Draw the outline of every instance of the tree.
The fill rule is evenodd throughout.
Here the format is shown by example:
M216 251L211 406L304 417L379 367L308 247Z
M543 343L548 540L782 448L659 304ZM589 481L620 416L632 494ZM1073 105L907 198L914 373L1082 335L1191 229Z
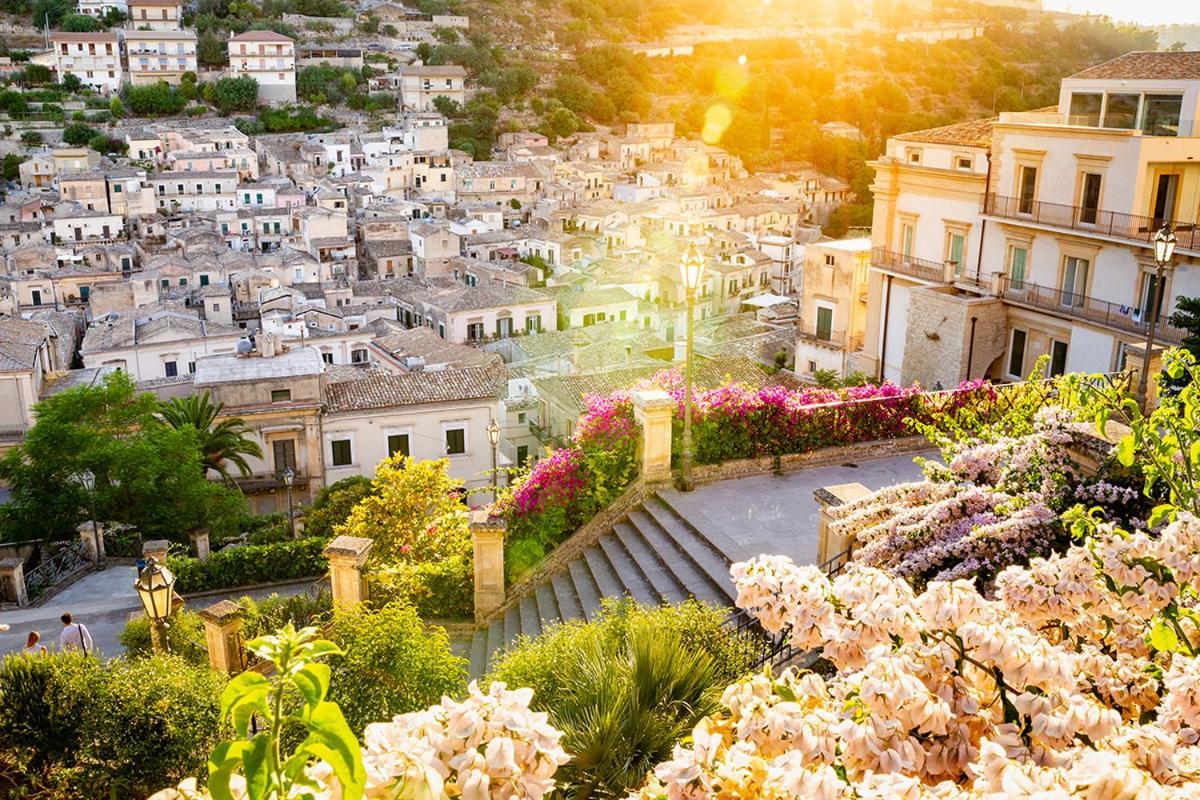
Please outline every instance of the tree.
M140 116L166 116L178 114L186 105L189 99L177 88L172 86L165 81L159 81L153 84L140 86L129 85L125 90L125 102L134 114Z
M63 141L69 145L80 146L87 145L92 138L97 135L98 131L83 123L74 123L64 129L63 136Z
M1181 344L1196 359L1200 360L1200 298L1180 296L1176 299L1176 311L1170 316L1169 321L1171 325L1186 332Z
M35 27L49 26L52 30L58 28L62 20L67 16L74 13L76 9L76 3L72 0L35 0L32 9L31 14Z
M332 538L335 527L344 523L356 505L375 491L371 479L360 475L356 475L342 479L322 489L318 494L305 514L305 536Z
M551 138L559 138L573 135L580 127L580 121L576 114L564 106L557 106L546 118L543 125L544 132Z
M67 73L62 78L61 83L64 89L73 93L77 92L82 88L83 84L80 78L75 73Z
M85 14L74 13L63 18L59 25L60 30L71 32L95 32L101 29L100 23L95 18Z
M121 119L125 114L125 107L119 97L113 97L110 102L109 106L110 114L113 119Z
M450 118L458 117L462 111L460 104L456 101L445 95L438 95L433 100L434 108L445 117Z
M15 181L19 179L19 166L25 159L18 155L10 153L5 155L3 161L3 179L7 181Z
M216 31L206 31L199 36L197 43L197 61L202 66L212 68L223 66L227 63L227 42Z
M245 76L237 78L221 78L214 85L214 101L217 108L223 115L235 111L253 111L257 107L258 97L258 81L251 77Z
M49 68L45 66L37 64L28 64L24 69L21 78L18 82L30 85L43 85L52 82L52 74Z
M191 395L173 398L161 406L160 415L167 424L179 431L189 427L197 433L202 457L202 470L205 475L211 470L226 480L230 480L230 464L244 477L250 475L252 471L245 457L263 458L263 453L259 444L247 435L248 431L243 420L235 417L217 421L224 407L223 403L213 403L207 390L203 395Z
M354 507L344 523L333 530L335 534L374 538L373 555L379 559L411 561L436 559L459 542L466 531L467 509L460 499L462 484L448 475L447 459L415 461L398 454L379 463L372 485L373 492Z
M245 512L245 500L238 492L204 478L198 432L188 428L178 430L165 425L158 416L159 402L151 395L137 393L130 377L118 370L96 385L71 388L35 404L36 422L21 445L10 450L0 462L0 477L10 487L11 501L0 508L0 527L8 540L46 539L52 542L75 535L75 526L94 514L100 520L134 525L147 538L181 539L188 531L208 526L216 536L231 535ZM78 477L89 471L94 477L94 491L85 493Z
M37 131L23 131L20 138L23 145L30 147L41 145L43 142L43 137L41 133Z

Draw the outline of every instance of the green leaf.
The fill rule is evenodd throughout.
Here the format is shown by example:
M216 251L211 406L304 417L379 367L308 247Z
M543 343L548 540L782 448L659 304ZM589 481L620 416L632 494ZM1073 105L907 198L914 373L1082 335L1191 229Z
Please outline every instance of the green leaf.
M1147 521L1148 525L1152 528L1164 523L1172 521L1177 514L1178 508L1170 503L1157 505L1150 514Z
M248 745L243 756L244 774L247 784L247 793L250 800L264 800L271 795L273 782L270 772L268 756L271 744L270 736L263 735L255 738Z
M1180 648L1180 642L1173 628L1163 619L1159 619L1151 631L1149 638L1150 645L1158 652L1178 652Z
M337 704L325 701L318 704L307 717L306 722L310 733L296 753L307 753L328 763L341 784L343 800L358 800L362 797L366 776L357 739L347 724Z
M1116 457L1121 465L1128 467L1134 463L1135 449L1134 437L1131 435L1127 435L1118 442L1116 449Z
M292 681L309 706L315 706L325 699L329 686L331 671L328 665L320 663L308 663L298 670L292 675Z
M213 800L234 800L229 784L232 776L242 763L245 750L249 747L250 742L243 740L224 742L214 748L209 760L209 769L208 790Z
M221 711L222 719L229 718L240 737L245 737L248 732L250 717L257 711L267 713L266 699L271 687L269 681L263 676L254 672L243 672L227 684L221 695Z

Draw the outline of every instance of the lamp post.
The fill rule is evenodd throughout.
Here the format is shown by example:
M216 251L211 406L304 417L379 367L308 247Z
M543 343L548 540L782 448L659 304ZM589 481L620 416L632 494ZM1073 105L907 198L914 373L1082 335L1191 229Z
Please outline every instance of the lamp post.
M151 625L151 639L152 649L156 652L170 652L169 642L166 635L167 619L171 612L175 576L165 565L161 565L152 556L140 572L134 585Z
M292 487L294 483L295 473L291 467L287 465L282 472L281 476L287 492L288 512L288 518L291 537L296 539L296 530L295 526Z
M497 469L498 471L498 449L501 431L496 419L492 418L487 426L486 430L491 449L491 456L492 472L491 476L492 498L493 505L497 502L498 492Z
M89 516L92 527L91 533L93 541L93 546L96 557L96 569L102 571L105 567L104 558L101 548L95 509L95 474L89 470L85 470L79 474L79 480L89 497Z
M693 396L693 360L694 312L696 293L702 281L705 267L704 255L693 241L689 246L681 258L680 267L681 278L686 294L685 398L683 433L680 458L681 477L680 482L680 490L691 491L694 485L692 481L692 418Z
M1169 222L1165 223L1153 237L1156 270L1155 279L1149 295L1149 311L1150 317L1137 396L1138 403L1145 411L1148 399L1149 373L1151 366L1153 344L1157 325L1160 314L1161 296L1163 289L1164 273L1172 258L1176 243L1176 237Z

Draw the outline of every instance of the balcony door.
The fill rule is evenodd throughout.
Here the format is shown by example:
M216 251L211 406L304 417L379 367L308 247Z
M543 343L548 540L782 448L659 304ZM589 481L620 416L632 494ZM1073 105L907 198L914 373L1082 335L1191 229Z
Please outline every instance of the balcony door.
M816 313L816 339L823 341L830 341L832 337L834 308L826 306L817 306Z
M1018 191L1018 214L1033 214L1034 208L1038 169L1034 166L1025 165L1020 167L1020 177Z
M1060 340L1052 340L1050 347L1050 358L1047 377L1055 377L1065 374L1067 362L1068 343Z
M1161 288L1157 287L1157 277L1155 273L1147 272L1142 275L1140 312L1142 321L1148 323L1151 317L1155 304L1161 317L1164 307L1164 293L1165 285Z
M1165 223L1174 220L1178 190L1179 174L1160 174L1158 178L1155 187L1153 210L1153 228L1157 229Z
M282 473L285 468L290 468L296 473L296 451L294 439L283 439L273 441L272 445L274 466L276 474Z
M1088 273L1090 265L1088 260L1071 256L1065 258L1065 265L1061 296L1061 306L1068 308L1083 308L1087 289Z
M1084 224L1093 225L1097 223L1100 203L1100 195L1102 175L1095 173L1084 173L1082 182L1079 215L1079 221Z

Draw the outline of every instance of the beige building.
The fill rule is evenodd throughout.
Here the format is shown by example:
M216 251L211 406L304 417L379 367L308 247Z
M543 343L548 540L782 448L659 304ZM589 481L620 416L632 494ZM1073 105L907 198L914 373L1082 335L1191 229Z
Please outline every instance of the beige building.
M465 105L466 97L465 85L466 71L462 66L455 65L435 66L416 64L398 68L401 103L404 108L419 111L429 111L436 110L434 100L438 97L445 97L461 106Z
M47 66L55 71L57 80L61 83L67 74L75 75L86 86L106 95L119 91L123 80L120 46L117 34L106 32L80 33L56 32L50 35L51 50L33 57L33 62Z
M198 69L196 52L197 38L195 32L183 30L132 30L125 32L124 36L128 62L130 83L137 85L152 84L162 80L177 86L181 81L185 72L195 73Z
M179 30L182 26L183 10L183 4L177 0L128 0L128 18L127 25L129 29L136 31L148 30L159 31Z
M180 311L156 311L147 313L134 310L127 313L115 313L93 320L84 338L80 353L86 367L112 366L125 370L137 381L182 377L196 371L198 360L205 356L232 353L245 333L237 328L209 323L193 314Z
M291 103L296 102L295 71L295 44L290 38L274 32L255 30L232 36L228 42L229 60L229 74L234 77L250 76L258 81L259 103L263 105L282 102Z
M806 246L803 266L802 289L799 300L799 321L797 332L795 373L810 376L818 370L832 370L841 375L845 374L849 354L861 349L867 319L868 275L872 241L865 237L845 240L813 243Z

